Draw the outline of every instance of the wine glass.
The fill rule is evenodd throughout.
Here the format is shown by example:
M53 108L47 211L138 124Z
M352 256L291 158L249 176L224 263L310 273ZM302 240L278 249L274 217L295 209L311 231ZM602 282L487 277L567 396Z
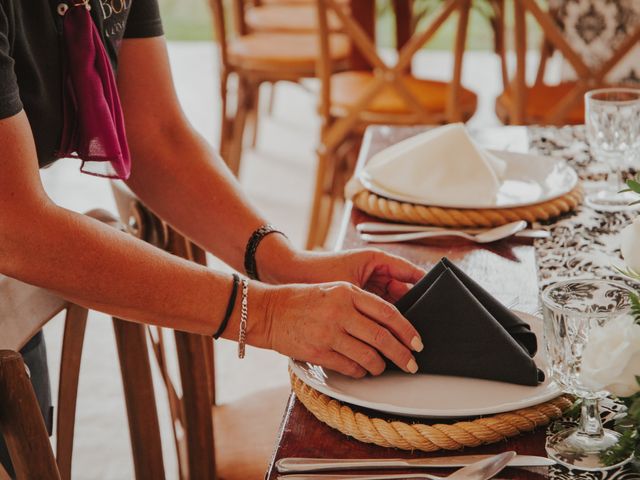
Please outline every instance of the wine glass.
M590 91L585 94L585 123L588 141L593 155L599 160L603 160L609 165L610 169L606 188L586 195L586 203L597 211L618 211L640 208L629 204L635 200L632 195L619 192L625 188L623 177L623 169L629 165L640 150L640 89L628 88L606 88Z
M604 470L618 467L631 459L626 460L615 465L603 465L602 454L618 443L621 434L603 427L599 410L599 401L607 396L607 391L594 391L583 383L581 379L582 353L589 338L590 330L595 326L600 326L612 319L629 312L631 289L621 283L608 280L581 280L575 279L552 284L543 291L542 296L544 327L544 342L552 376L565 392L582 399L581 417L577 426L565 429L547 438L546 449L550 458L569 468L583 470Z

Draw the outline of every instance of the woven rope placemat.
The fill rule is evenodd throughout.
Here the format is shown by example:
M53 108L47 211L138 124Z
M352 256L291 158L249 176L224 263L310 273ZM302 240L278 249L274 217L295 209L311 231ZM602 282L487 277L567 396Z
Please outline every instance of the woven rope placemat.
M296 396L309 411L319 420L337 430L360 441L386 447L393 447L405 450L418 450L429 452L440 450L456 450L466 447L473 447L493 443L528 432L545 425L560 417L565 410L572 406L573 402L568 396L561 396L549 401L532 407L450 424L432 424L408 423L399 420L393 421L368 416L363 413L355 411L350 407L317 391L306 384L290 371L291 384Z
M356 207L373 216L388 220L445 227L494 227L520 220L530 222L550 220L575 209L581 203L583 196L582 186L578 184L572 191L560 197L539 204L523 207L503 209L461 209L433 207L395 201L377 195L367 190L363 190L354 195L352 199Z

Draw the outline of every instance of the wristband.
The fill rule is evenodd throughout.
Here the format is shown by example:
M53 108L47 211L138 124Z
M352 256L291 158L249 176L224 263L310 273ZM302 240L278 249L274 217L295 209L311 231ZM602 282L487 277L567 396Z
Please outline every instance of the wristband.
M232 288L224 318L217 331L214 333L213 338L217 340L222 334L226 328L234 308L237 296L238 289L240 281L240 278L238 274L234 273L233 276L233 283Z
M263 238L272 233L278 233L287 238L285 234L269 224L266 224L255 230L248 241L245 252L244 267L248 277L255 280L259 280L255 256L258 247Z

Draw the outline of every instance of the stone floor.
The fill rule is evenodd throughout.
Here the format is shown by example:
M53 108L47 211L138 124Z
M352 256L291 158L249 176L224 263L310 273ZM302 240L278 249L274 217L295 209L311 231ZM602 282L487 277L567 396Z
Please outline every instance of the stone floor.
M277 87L273 114L262 116L257 147L244 155L240 180L250 197L272 222L285 230L296 244L303 245L312 191L314 164L314 151L319 125L314 106L314 94L296 85L282 84ZM127 479L133 477L122 391L110 320L102 314L92 312L87 332L85 351L81 373L73 474L76 479ZM202 135L216 145L219 125L219 103L216 76L216 48L211 43L172 43L169 48L177 90L188 117ZM217 346L217 388L220 403L231 402L238 398L258 391L263 388L287 383L286 359L275 353L251 349L242 363L235 358L235 344L222 340ZM107 181L80 174L76 161L61 161L41 173L49 195L62 206L79 211L100 207L115 211ZM490 53L474 52L469 54L463 82L479 94L479 110L471 122L476 125L494 125L498 123L493 112L493 100L501 89L498 60ZM416 72L436 77L450 70L450 58L446 53L427 52L422 54L416 63ZM166 449L165 462L168 478L177 478L175 456L171 450L172 442L166 402L159 401ZM56 382L60 350L61 318L46 327L53 381ZM310 84L311 91L318 86Z

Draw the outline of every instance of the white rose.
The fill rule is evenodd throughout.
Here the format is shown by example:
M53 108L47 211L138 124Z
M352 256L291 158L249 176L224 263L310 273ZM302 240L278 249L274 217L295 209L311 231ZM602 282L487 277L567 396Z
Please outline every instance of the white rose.
M581 383L594 391L605 390L619 397L628 397L639 391L640 387L636 379L636 375L640 375L640 325L635 324L632 317L624 315L611 320L601 327L596 327L590 332L588 341L583 351L581 369Z
M637 273L640 273L640 217L637 217L631 224L624 228L620 234L621 240L621 251L626 264L629 268L633 270Z

